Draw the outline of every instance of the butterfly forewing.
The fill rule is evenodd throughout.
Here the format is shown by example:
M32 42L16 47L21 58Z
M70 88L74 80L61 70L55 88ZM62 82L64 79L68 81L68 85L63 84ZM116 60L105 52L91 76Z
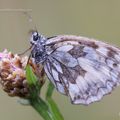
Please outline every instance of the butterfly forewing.
M58 91L66 95L70 96L72 103L77 104L88 104L95 101L99 101L103 96L104 95L110 93L115 86L119 84L120 80L120 50L117 48L102 42L101 42L91 39L85 37L81 37L65 35L66 36L58 36L47 40L46 43L46 49L49 55L47 59L44 64L44 68L46 73L48 77L52 82L55 86Z

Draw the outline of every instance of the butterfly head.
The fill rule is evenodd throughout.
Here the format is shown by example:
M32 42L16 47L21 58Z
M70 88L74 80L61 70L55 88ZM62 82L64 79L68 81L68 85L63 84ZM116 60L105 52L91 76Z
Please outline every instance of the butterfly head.
M45 37L44 37L36 31L32 31L31 40L30 38L30 43L33 45L35 45L39 43L43 44L45 41Z
M30 38L30 43L33 45L37 44L38 41L40 41L40 35L37 31L33 31L35 32L32 32L31 39Z

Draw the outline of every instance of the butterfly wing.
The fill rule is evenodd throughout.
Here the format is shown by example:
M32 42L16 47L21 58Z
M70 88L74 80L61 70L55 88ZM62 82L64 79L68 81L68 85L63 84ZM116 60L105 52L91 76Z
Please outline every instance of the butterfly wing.
M58 91L66 95L70 96L71 100L73 104L89 104L95 101L99 101L103 96L111 92L114 87L120 83L120 50L117 48L102 42L97 41L95 40L84 37L70 36L64 35L66 36L60 36L50 39L46 42L46 48L48 52L49 56L45 63L44 69L48 77L52 82L54 84Z

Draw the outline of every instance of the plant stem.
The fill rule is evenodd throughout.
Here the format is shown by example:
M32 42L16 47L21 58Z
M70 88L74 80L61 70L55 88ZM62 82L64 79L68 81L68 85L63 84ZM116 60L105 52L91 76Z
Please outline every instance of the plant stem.
M48 86L48 88L46 94L46 100L51 111L51 113L54 119L57 120L64 120L64 119L57 105L53 99L52 98L53 91L54 89L54 85L50 82Z
M44 119L45 120L64 120L64 119L57 106L57 105L52 98L52 95L54 88L53 84L51 82L49 83L46 95L46 101L43 101L41 97L38 95L40 95L40 91L42 87L43 83L41 86L35 75L32 71L32 70L29 65L26 68L26 77L29 85L29 89L30 95L28 99L29 100L31 105Z
M31 105L44 119L45 120L54 120L51 114L47 105L41 98L37 97L38 98L30 99Z

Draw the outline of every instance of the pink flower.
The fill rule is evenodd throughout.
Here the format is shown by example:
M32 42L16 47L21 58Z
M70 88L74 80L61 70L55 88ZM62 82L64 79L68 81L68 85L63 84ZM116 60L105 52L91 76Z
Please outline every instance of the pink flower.
M8 93L9 96L15 96L24 97L28 97L29 95L29 90L27 82L25 73L25 69L28 59L28 57L27 56L23 57L21 57L16 54L15 55L10 52L9 52L6 50L5 50L1 53L0 54L0 78L1 78L0 82L2 86L4 91ZM30 62L29 62L34 70L35 70L35 63L34 65L31 59Z

